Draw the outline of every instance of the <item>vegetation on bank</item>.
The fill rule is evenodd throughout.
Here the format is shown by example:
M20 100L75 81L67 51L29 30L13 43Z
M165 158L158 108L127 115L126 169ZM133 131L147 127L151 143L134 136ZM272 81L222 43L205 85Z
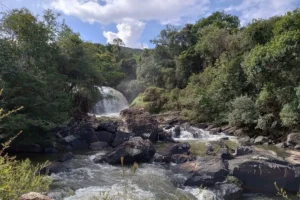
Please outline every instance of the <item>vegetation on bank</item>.
M17 9L2 13L0 21L0 84L4 89L5 97L0 99L0 106L7 111L24 105L24 109L9 119L2 120L1 141L4 141L19 130L24 131L19 141L25 143L51 143L52 137L50 133L53 129L71 118L80 119L85 115L100 97L94 85L103 85L113 87L121 91L134 106L141 106L153 113L158 113L171 110L181 111L183 116L190 121L199 122L229 123L235 126L256 130L266 135L275 133L275 130L291 130L298 129L300 121L300 78L299 74L300 50L300 8L280 16L276 16L269 19L255 19L245 27L241 27L239 17L221 12L216 12L205 18L201 19L194 24L187 24L181 28L168 25L152 42L156 48L140 50L127 48L121 39L115 39L114 44L102 45L83 41L78 33L74 33L57 15L47 9L42 17L34 16L28 9Z
M151 50L144 50L137 69L137 80L150 87L133 102L132 106L144 106L151 112L156 113L168 110L181 110L184 117L189 120L199 122L229 123L232 125L258 131L262 134L268 135L280 130L293 130L299 128L300 118L300 91L299 87L300 75L300 8L280 16L276 16L269 19L255 19L245 27L241 27L238 17L221 12L216 12L206 18L201 19L194 24L188 24L181 29L170 26L161 31L160 35L152 41L157 46ZM277 137L282 136L280 132Z
M101 86L105 85L114 87L129 79L135 79L136 56L140 53L140 50L133 50L123 47L121 40L115 39L114 44L102 45L83 41L78 33L74 33L63 21L59 19L59 15L46 9L43 16L34 16L29 10L25 9L16 9L5 12L0 15L0 88L5 88L4 95L0 100L0 107L7 111L23 106L24 108L14 116L1 120L0 142L5 141L19 131L23 129L23 134L15 140L19 143L35 143L46 145L53 139L51 133L53 129L72 118L81 119L99 99L99 92L94 86Z
M23 132L18 132L20 133L6 142L2 144L2 148L0 150L0 200L15 200L19 198L23 194L34 191L39 192L47 192L51 183L51 178L41 175L41 171L46 167L47 163L41 164L36 166L32 165L29 159L21 161L17 161L14 157L9 156L4 152L6 148L8 148L11 142ZM1 107L0 109L0 121L23 108L21 106L20 108L6 112L5 113ZM1 97L2 90L0 90L0 95ZM0 122L0 129L2 124Z

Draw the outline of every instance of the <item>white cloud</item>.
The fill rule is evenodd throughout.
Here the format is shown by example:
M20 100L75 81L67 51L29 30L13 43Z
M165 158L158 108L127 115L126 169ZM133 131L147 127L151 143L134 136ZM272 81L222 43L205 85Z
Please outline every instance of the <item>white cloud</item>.
M118 32L116 33L108 31L109 32L104 31L103 34L105 38L106 36L108 44L109 43L112 43L115 38L120 38L124 42L126 46L137 48L143 48L143 45L139 42L140 38L146 24L138 20L128 19L124 19L122 23L118 24L117 23L117 28Z
M207 11L210 0L101 0L100 3L96 0L54 0L51 5L57 10L61 11L66 14L79 17L83 21L92 23L97 22L103 24L116 23L120 23L125 18L129 18L139 20L157 20L162 23L166 21L168 22L173 21L171 22L179 21L183 17L191 17L200 15Z
M110 32L103 32L103 35L107 38L107 42L111 42L114 38L119 37L127 46L141 48L142 44L138 42L146 24L142 21L156 20L163 24L172 23L177 24L184 18L195 18L207 11L210 0L98 0L54 0L51 5L54 9L62 12L67 15L79 17L84 22L105 24L116 23L118 33Z
M242 25L247 25L247 23L251 22L252 19L258 19L260 18L265 19L274 16L278 15L282 15L288 11L290 11L296 8L295 3L299 2L299 0L244 0L238 5L230 6L225 9L226 12L230 12L232 11L239 12L240 19Z

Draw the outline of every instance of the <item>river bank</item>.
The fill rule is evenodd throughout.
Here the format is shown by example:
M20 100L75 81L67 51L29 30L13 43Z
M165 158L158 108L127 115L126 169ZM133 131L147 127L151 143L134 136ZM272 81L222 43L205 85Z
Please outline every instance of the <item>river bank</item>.
M63 156L57 155L57 159L48 166L47 173L54 179L49 195L52 199L82 199L99 198L105 193L113 196L124 195L124 192L129 193L130 199L238 199L262 199L275 198L277 192L274 183L294 195L299 189L299 152L291 149L286 150L275 146L277 150L272 150L273 146L262 145L254 146L243 138L218 131L209 131L201 129L179 120L170 119L170 115L163 121L141 109L127 109L121 113L121 118L106 118L96 119L92 117L79 127L67 130L63 128L57 135L61 151L74 151L73 154L67 154ZM127 164L123 177L123 169L120 165L122 156ZM131 168L136 161L139 166L137 172L133 173ZM177 198L179 194L183 198Z

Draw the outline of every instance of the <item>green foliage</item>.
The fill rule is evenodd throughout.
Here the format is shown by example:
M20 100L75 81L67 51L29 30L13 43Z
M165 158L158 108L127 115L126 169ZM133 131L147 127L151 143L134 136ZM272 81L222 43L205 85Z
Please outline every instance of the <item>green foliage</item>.
M282 121L282 123L284 126L291 127L296 125L300 123L299 122L300 117L299 112L295 106L290 104L285 104L282 109L280 113L280 118Z
M48 191L51 183L51 179L47 177L40 175L40 171L45 167L46 163L42 165L34 166L31 163L28 159L23 161L18 161L13 158L6 156L0 158L0 174L1 178L0 185L0 199L7 200L15 200L19 198L23 194L34 191L43 193Z
M66 24L62 23L57 19L59 15L55 14L49 10L45 11L43 16L39 17L35 16L27 9L15 9L1 14L0 25L0 79L1 85L7 89L4 92L4 98L0 99L0 106L6 111L23 106L25 108L16 115L2 120L1 140L8 138L18 130L24 130L23 134L16 140L23 141L39 142L44 141L51 137L47 133L65 121L73 117L79 119L85 116L92 106L96 103L99 98L99 91L93 86L99 86L103 85L112 86L118 85L125 76L130 76L131 79L135 79L136 62L131 53L125 50L119 49L117 44L106 46L83 41L78 34L73 32Z
M228 116L229 121L230 125L231 125L239 127L247 125L251 125L255 123L255 121L258 117L258 116L254 101L250 98L246 96L242 96L237 98L232 102L232 109Z
M41 170L44 169L47 163L35 166L34 167L28 159L21 161L16 161L15 157L11 157L3 152L8 148L12 141L22 133L22 130L18 134L6 142L2 144L2 148L0 150L0 200L15 200L19 198L23 194L34 191L37 192L47 192L51 183L51 179L40 174ZM21 110L24 107L20 107L20 108L13 110L4 113L2 108L0 108L0 120L1 120ZM0 90L0 97L3 91ZM1 128L2 123L0 127Z
M227 181L236 185L240 187L242 186L242 182L235 177L233 176L227 176L226 179Z

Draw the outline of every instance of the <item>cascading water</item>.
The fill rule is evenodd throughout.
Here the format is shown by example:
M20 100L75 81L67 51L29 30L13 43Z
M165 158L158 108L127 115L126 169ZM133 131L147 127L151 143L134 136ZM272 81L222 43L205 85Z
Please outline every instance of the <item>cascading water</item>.
M98 116L118 116L120 112L121 111L129 107L128 101L127 100L122 93L112 88L108 87L97 87L103 97L94 107L90 113L90 114Z

